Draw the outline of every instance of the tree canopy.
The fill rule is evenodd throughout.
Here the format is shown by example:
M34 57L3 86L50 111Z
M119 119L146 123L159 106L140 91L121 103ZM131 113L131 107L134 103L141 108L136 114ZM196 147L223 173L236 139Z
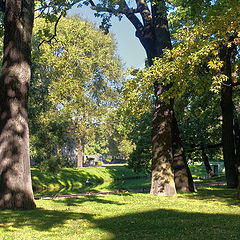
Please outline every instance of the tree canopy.
M46 88L45 92L45 96L48 107L47 111L42 107L42 112L38 118L44 123L58 124L63 120L68 125L68 131L74 133L78 141L93 139L97 128L102 125L110 109L118 107L119 101L119 89L121 85L121 64L116 52L115 44L111 35L105 35L88 22L82 20L77 17L71 18L61 18L58 27L58 33L52 44L44 43L40 45L40 57L35 60L38 67L35 68L34 75L37 80L35 83L35 89ZM45 28L43 19L36 21L35 40L41 39L42 32ZM35 91L31 96L36 99Z

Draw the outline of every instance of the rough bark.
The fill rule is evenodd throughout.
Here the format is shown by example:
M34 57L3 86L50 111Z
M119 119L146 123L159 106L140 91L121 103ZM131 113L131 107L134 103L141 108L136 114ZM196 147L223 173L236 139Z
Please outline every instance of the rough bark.
M13 209L15 208L28 209L32 209L36 207L34 201L32 189L30 170L29 143L28 114L27 106L28 104L28 93L31 71L31 41L33 22L34 4L32 0L5 0L5 9L4 26L5 30L4 37L4 51L2 71L2 75L0 81L0 207Z
M188 166L181 140L179 135L179 131L177 121L174 115L173 114L172 131L173 151L173 162L174 178L176 190L182 192L196 192L197 190L193 181L192 175Z
M234 132L234 140L235 146L236 160L237 166L240 166L240 131L238 119L237 114L234 106L234 122L233 126ZM239 169L238 172L239 174Z
M174 180L174 175L172 167L173 158L172 141L172 133L171 129L172 123L172 110L171 105L161 100L156 100L154 112L153 122L152 129L152 150L153 154L152 159L152 177L151 188L150 193L156 196L172 196L176 195L176 190ZM155 96L159 96L164 90L162 86L155 82Z
M151 12L145 0L136 0L137 7L136 11L129 8L126 1L123 1L121 5L122 7L118 12L124 14L136 29L136 36L146 51L149 66L152 66L154 57L162 57L163 49L167 48L171 48L171 42L168 24L165 0L158 0L153 2ZM153 162L152 166L153 170L152 185L155 190L150 191L157 194L155 189L164 189L164 181L159 181L159 187L157 182L160 178L155 175L159 175L163 168L161 164L165 165L164 161L168 161L168 165L173 162L173 147L177 146L181 146L181 143L173 144L171 125L172 121L171 116L173 112L173 101L169 104L157 100L156 103L153 124L153 130L152 134L153 138L152 146L153 152ZM158 98L159 94L166 90L158 84L154 84L156 100ZM183 158L181 160L183 165L185 165L186 171L190 171ZM113 12L113 10L110 5L109 9L103 8L102 11ZM142 20L141 22L135 14L136 12L140 13ZM182 181L186 183L192 181L192 177L187 180L189 181ZM92 0L90 2L92 6L97 7ZM172 173L167 175L173 179ZM166 125L164 129L159 124ZM179 156L177 161L181 161ZM181 157L185 154L182 152ZM189 188L187 185L185 189ZM180 141L180 138L176 138ZM172 169L168 171L172 172ZM169 179L165 181L169 182ZM162 196L163 192L160 193ZM175 151L180 151L180 149ZM163 132L166 131L166 134Z
M238 183L237 176L237 172L235 154L234 140L233 129L233 111L232 92L232 88L231 65L231 60L232 50L226 46L222 46L220 52L220 58L223 62L222 73L228 77L227 81L222 83L221 92L221 107L223 120L222 129L222 138L223 152L225 171L226 173L227 185L229 188L233 188L237 187Z
M191 174L186 161L179 134L178 127L173 108L174 101L170 98L169 104L163 101L158 100L159 97L169 86L165 89L156 82L154 86L155 90L156 103L153 124L153 157L152 184L151 193L155 192L157 183L156 172L162 169L161 165L165 166L163 159L168 160L171 165L171 171L169 167L167 177L173 177L175 183L175 190L187 192L192 191L196 191ZM149 62L151 66L153 57L161 57L163 53L163 49L167 48L172 49L168 23L164 1L159 1L159 5L152 5L152 29L153 40L152 51L145 51L152 53L148 56ZM164 123L165 127L165 133L161 133L160 129L161 129ZM171 190L169 193L175 195L174 190ZM161 186L163 182L158 180ZM160 5L163 8L159 8ZM171 154L167 153L171 151Z

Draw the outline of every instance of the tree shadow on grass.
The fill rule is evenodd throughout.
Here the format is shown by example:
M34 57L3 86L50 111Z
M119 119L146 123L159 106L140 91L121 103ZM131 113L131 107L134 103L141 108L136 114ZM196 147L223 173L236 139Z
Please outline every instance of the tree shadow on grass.
M39 208L35 210L21 211L22 210L12 211L8 210L8 211L1 212L0 227L7 231L12 231L12 228L18 228L20 229L27 226L35 230L42 231L46 231L58 226L65 224L67 220L75 220L83 218L90 221L94 215L83 213L78 213L67 211L47 210Z
M125 205L116 201L106 200L99 195L89 195L91 196L86 196L79 198L66 198L54 200L56 203L63 204L67 206L77 206L83 204L81 203L89 202L93 202L101 204L108 204L121 205Z
M195 213L175 211L177 210L158 209L158 210L130 214L102 219L94 220L96 227L106 231L111 234L111 239L144 239L151 240L162 239L166 240L171 239L230 239L239 239L240 233L240 215L218 214Z
M226 187L228 186L215 186L211 187L201 186L203 187L198 187L198 192L194 194L192 193L183 194L183 197L186 198L198 200L214 201L218 201L223 202L229 205L231 205L240 206L240 202L238 198L237 200L237 189L231 189ZM181 193L177 196L181 197Z
M80 213L72 212L67 208L64 210L58 211L60 210L47 210L42 208L38 208L34 210L2 210L0 217L0 228L2 228L6 231L11 231L12 228L21 228L25 226L28 226L35 230L42 231L46 231L58 226L64 225L67 220L75 220L82 219L86 220L90 222L94 222L93 218L96 214ZM53 199L54 204L59 204L65 206L78 206L85 202L94 202L98 204L105 204L124 205L116 201L106 200L98 196L83 196L78 198Z
M115 215L112 217L102 218L100 219L94 214L72 212L67 210L63 211L38 209L33 211L3 211L1 214L1 223L0 227L5 228L6 231L12 231L6 227L10 225L14 228L18 228L20 229L27 226L34 230L43 231L47 231L57 227L62 227L67 228L66 224L67 220L75 220L77 225L77 220L82 219L91 223L92 228L101 230L109 237L106 239L117 239L121 240L136 239L144 239L151 240L162 239L166 240L173 239L209 239L213 240L218 239L239 239L240 233L240 214L213 214L188 212L164 209L160 209L151 211L130 213L123 215ZM76 227L80 230L84 227L80 224Z

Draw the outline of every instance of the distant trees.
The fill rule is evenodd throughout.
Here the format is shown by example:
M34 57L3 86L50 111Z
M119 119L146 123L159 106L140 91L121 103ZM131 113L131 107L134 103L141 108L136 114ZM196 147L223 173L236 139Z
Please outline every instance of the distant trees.
M58 28L57 35L51 44L41 44L40 49L40 58L35 59L37 66L34 72L35 77L38 79L32 87L33 90L42 86L45 92L45 101L48 106L46 110L42 104L42 111L40 116L36 116L44 123L56 126L62 133L59 139L62 139L64 134L67 132L73 135L76 140L78 151L78 158L77 167L82 167L83 151L83 142L94 137L96 129L100 127L107 117L109 110L118 106L119 98L119 88L121 84L121 64L115 50L115 45L111 35L104 35L101 31L94 28L90 23L81 20L77 17L71 18L62 18L58 24ZM36 39L40 36L44 28L44 21L37 21ZM33 92L32 97L33 99L37 97ZM60 130L65 124L65 129ZM61 147L60 141L58 146ZM61 121L63 125L60 125Z

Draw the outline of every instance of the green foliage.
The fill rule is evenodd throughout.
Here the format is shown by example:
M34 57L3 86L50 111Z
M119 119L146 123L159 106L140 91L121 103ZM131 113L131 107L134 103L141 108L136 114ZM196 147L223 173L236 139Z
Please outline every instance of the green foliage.
M207 90L205 93L192 99L190 104L188 106L183 112L177 111L180 133L183 142L187 157L193 161L195 157L197 160L201 159L201 153L200 148L203 147L207 153L217 156L220 152L219 148L208 148L207 145L213 145L221 143L221 118L220 101L219 96Z
M152 147L151 127L152 123L152 112L146 112L140 119L136 118L135 119L134 126L135 126L129 134L129 136L132 140L135 143L136 147L133 152L132 152L128 161L128 163L129 167L133 169L135 172L139 172L144 171L151 172Z
M221 45L234 46L239 46L239 32L240 20L239 9L240 5L238 0L228 1L211 1L205 0L189 1L174 0L168 1L174 9L170 14L169 20L173 37L173 50L164 50L164 56L155 60L153 66L146 68L142 71L134 70L130 72L131 76L127 80L124 86L124 94L128 107L132 113L140 117L151 108L153 96L153 84L155 80L160 84L169 88L159 97L166 101L174 98L175 104L175 110L180 126L181 135L184 141L184 146L189 151L194 146L205 145L220 143L221 136L220 132L221 128L221 122L219 105L220 101L219 96L219 92L221 85L227 78L221 71L223 64L220 60L219 52ZM238 72L239 64L239 56L233 62L233 83L239 82L239 76ZM206 150L212 156L219 157L222 153L217 149ZM199 160L199 152L196 151L188 154L191 159L197 157ZM137 155L134 159L133 165L141 162Z
M221 45L226 44L230 46L239 44L239 28L240 24L239 7L238 1L225 1L222 5L218 0L208 11L204 18L195 25L191 21L177 30L174 36L175 42L173 50L165 50L163 57L155 60L154 65L149 68L139 72L136 77L130 80L129 86L133 86L134 90L128 87L127 91L132 99L136 96L147 96L151 96L151 92L152 82L155 80L165 86L172 86L160 96L164 100L168 101L169 97L177 99L184 99L186 107L193 97L200 95L209 89L214 92L218 93L222 82L226 81L226 76L221 73L222 62L219 57L219 50ZM234 82L238 81L238 76L234 76ZM144 110L146 105L142 104ZM232 36L234 40L230 40ZM143 90L141 86L145 86Z
M46 159L55 154L54 149L74 140L74 138L83 138L89 142L94 142L97 135L97 129L101 128L110 109L117 107L119 96L119 87L121 84L121 66L120 61L115 51L115 45L111 35L105 35L91 24L76 17L72 18L62 18L58 23L58 29L57 36L53 39L51 43L42 42L42 38L46 33L47 28L53 29L53 24L44 22L44 20L39 18L35 23L34 46L38 46L41 41L40 52L36 51L33 52L34 60L34 75L30 91L31 95L30 100L30 106L31 138L32 152ZM44 152L44 147L46 150L46 155Z
M44 159L44 160L40 162L39 167L39 168L42 172L55 173L57 173L55 172L59 169L60 163L60 159L59 159L55 156L53 156L49 159Z

